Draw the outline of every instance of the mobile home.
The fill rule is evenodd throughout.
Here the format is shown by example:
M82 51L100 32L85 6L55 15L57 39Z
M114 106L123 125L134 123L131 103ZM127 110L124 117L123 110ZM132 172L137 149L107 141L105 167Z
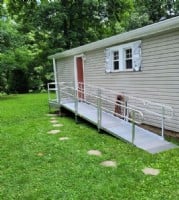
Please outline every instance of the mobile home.
M99 88L106 90L106 95L111 97L111 101L117 102L119 96L119 100L124 101L133 106L132 108L140 110L144 116L143 123L158 127L160 127L163 122L166 129L177 132L179 132L179 17L175 17L170 19L127 32L116 35L105 39L94 42L56 54L49 56L53 61L55 79L55 83L72 83L77 90L81 86L81 91L83 92L77 94L82 100L91 99L89 102L95 103L92 97L88 97L89 92L93 92ZM118 113L116 105L106 105L106 107ZM165 122L159 120L161 112L163 114ZM122 116L127 113L125 105L124 107ZM57 97L59 89L62 85L58 84L57 91Z

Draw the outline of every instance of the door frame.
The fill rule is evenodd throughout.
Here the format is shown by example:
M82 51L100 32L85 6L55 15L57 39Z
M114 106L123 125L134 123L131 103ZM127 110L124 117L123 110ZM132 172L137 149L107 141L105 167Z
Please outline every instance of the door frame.
M78 87L78 83L77 68L77 58L81 58L82 60L83 75L83 77L84 89L83 87L84 91L85 91L85 83L84 68L84 62L85 58L84 60L84 54L78 54L80 55L75 55L74 58L74 73L75 87L76 91ZM85 92L84 93L84 99L85 97Z
M77 71L77 58L81 57L82 59L82 63L83 67L82 65L83 69L83 82L85 83L84 68L84 54L80 54L75 56L74 57L74 76L75 84L75 88L76 90L78 85L77 82L78 84ZM85 87L85 84L84 85Z

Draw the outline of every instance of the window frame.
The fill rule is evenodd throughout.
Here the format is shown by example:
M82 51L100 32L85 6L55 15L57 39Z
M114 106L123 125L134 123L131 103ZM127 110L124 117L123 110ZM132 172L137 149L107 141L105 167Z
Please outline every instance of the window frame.
M120 52L118 48L113 48L115 49L111 49L111 62L112 70L110 71L115 72L119 72L120 70ZM114 60L114 52L118 52L118 60ZM114 66L114 61L118 61L118 69L115 69Z
M110 70L108 71L113 72L126 72L135 71L134 68L134 46L135 44L140 43L141 45L141 41L139 40L137 41L136 41L120 45L111 47L109 48L110 54L109 60L110 64ZM131 54L132 52L132 58L131 56L132 62L132 68L128 69L126 67L126 51L127 49L131 49L132 50ZM118 58L119 65L119 69L114 69L114 52L117 51L119 52L119 60Z
M122 48L123 54L123 71L133 71L133 47L131 46L127 46L129 47ZM132 68L127 68L126 63L126 59L127 61L126 56L126 50L128 50L131 49L132 57L131 55L132 64Z

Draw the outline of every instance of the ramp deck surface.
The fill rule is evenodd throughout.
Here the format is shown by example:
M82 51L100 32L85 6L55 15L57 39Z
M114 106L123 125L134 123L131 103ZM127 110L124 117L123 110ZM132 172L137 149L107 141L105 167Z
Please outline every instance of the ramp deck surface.
M148 152L153 154L157 153L174 148L177 148L178 146L172 143L165 140L160 136L152 132L142 128L136 125L135 128L135 134L134 145ZM101 129L113 135L118 138L124 139L126 141L131 143L132 141L132 124L129 122L123 120L109 113L103 111L101 114L102 118L101 119L101 125L100 129ZM96 125L97 125L98 121L97 116L97 109L96 107L91 105L84 102L78 102L78 107L77 116L79 116L83 118ZM75 113L75 103L73 102L61 102L61 107L63 107L71 111L71 112Z

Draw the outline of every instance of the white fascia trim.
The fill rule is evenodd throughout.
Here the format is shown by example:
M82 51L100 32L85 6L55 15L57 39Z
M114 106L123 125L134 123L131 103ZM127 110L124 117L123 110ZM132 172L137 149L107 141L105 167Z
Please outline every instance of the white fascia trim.
M53 64L54 78L56 84L57 82L57 75L56 62L55 58L53 58Z
M175 29L179 28L179 16L173 18L156 23L134 30L127 32L122 33L111 37L94 42L75 48L65 51L61 53L57 53L48 57L50 59L57 58L55 59L64 58L70 56L77 55L75 54L80 54L84 52L90 51L101 48L104 48L118 44L126 42L133 40L135 40L150 36L151 35L156 34L174 29Z

